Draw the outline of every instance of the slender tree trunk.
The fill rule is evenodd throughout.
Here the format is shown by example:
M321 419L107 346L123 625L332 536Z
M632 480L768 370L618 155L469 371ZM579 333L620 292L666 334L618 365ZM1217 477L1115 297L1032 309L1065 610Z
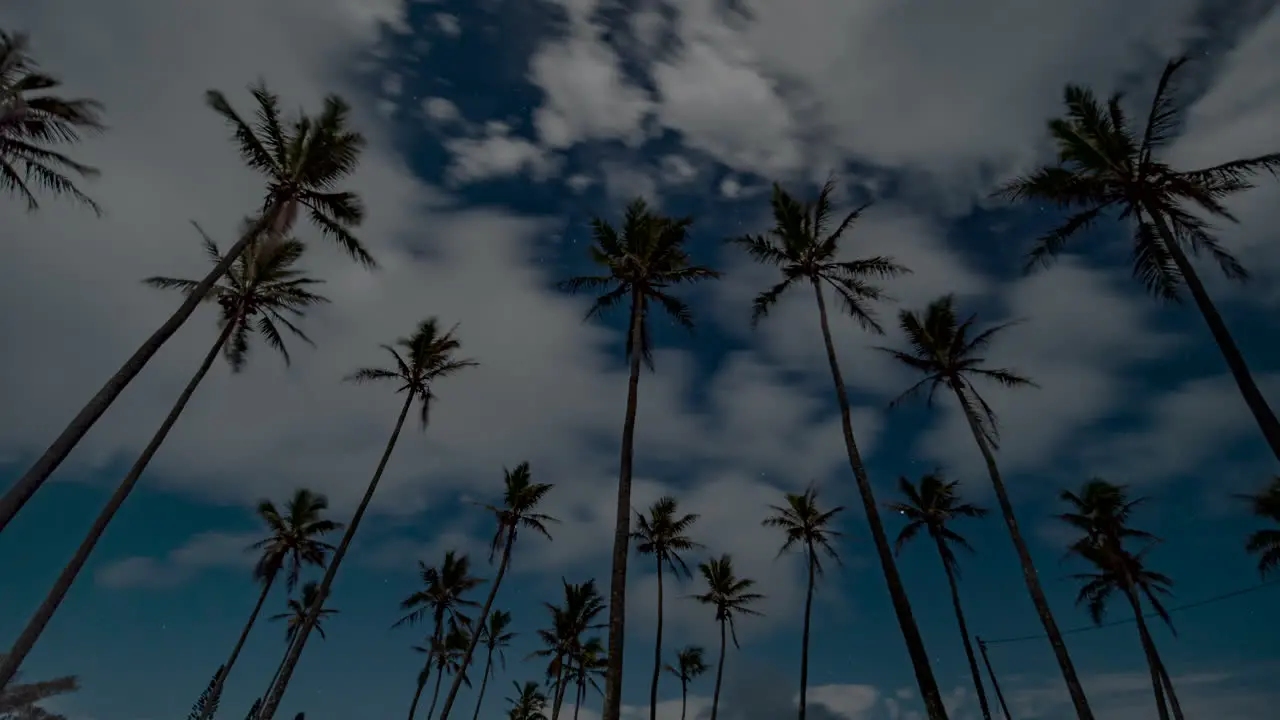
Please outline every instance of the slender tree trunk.
M1163 688L1160 670L1160 663L1156 656L1154 645L1145 621L1140 603L1131 586L1126 582L1124 593L1135 615L1137 627L1145 657L1148 663L1157 710L1159 720L1169 720L1170 717Z
M210 694L211 698L220 698L227 678L238 657L261 610L272 586L276 575L272 573L267 579L251 614L235 645L227 662L219 673L214 686ZM212 713L214 703L208 703L197 720L208 720Z
M473 720L478 720L487 686L487 681L489 677L492 665L492 649L490 649L487 655L485 670L483 674L482 681L478 694Z
M663 620L664 598L662 558L660 554L656 553L657 561L657 588L658 598L655 649L654 656L654 668L651 681L650 696L650 720L656 720L656 706L662 659Z
M565 669L569 662L563 658L557 673L555 687L552 700L553 705L552 712L552 720L558 720L561 711L566 679L566 674Z
M1053 616L1026 543L1021 533L995 458L967 400L959 389L952 386L953 390L986 464L1002 514L1008 529L1022 568L1025 583L1043 626L1049 639L1079 720L1095 720L1068 652L1061 632Z
M283 669L285 660L287 658L289 650L296 639L296 634L292 637L287 638L286 652L282 657L264 693L257 699L257 703L254 709L255 711L247 720L255 720L261 709L261 704L269 694L271 689L277 681Z
M233 321L226 324L194 375L183 390L167 416L97 517L70 562L66 565L41 605L30 619L19 637L6 655L0 659L0 689L10 682L63 600L111 521L133 490L147 466L186 407L190 399L216 360L235 325Z
M713 694L713 702L711 710L710 720L717 720L718 712L718 705L722 683L723 672L727 647L726 638L726 621L722 619L720 622L720 654L718 661L716 676Z
M991 714L980 672L970 638L958 591L958 585L950 564L946 562L947 555L943 538L939 535L933 534L942 562L952 597L953 605L962 639L967 660L969 664L981 712L984 720L991 720Z
M802 652L800 668L799 720L805 720L807 707L808 656L811 628L811 615L815 581L815 559L812 542L807 542L808 572L807 586L802 631Z
M271 720L282 697L310 633L313 629L330 591L333 581L358 527L372 500L395 446L408 413L415 398L415 392L409 391L393 431L364 496L332 557L312 605L298 631L298 636L286 656L283 668L277 681L264 701L258 720Z
M429 678L431 666L431 661L429 656L424 666L418 675L415 691L412 697L411 704L409 709L408 720L413 720L416 714L416 709L420 702L426 683Z
M437 677L434 688L432 702L429 708L428 716L427 720L432 720L439 698L442 682L445 672L443 667L436 667L436 674ZM441 647L439 651L443 652L445 648Z
M687 702L687 683L682 677L681 686L681 698L682 702L681 707L681 720L686 720Z
M1258 387L1244 357L1193 266L1174 237L1164 217L1148 210L1157 230L1168 249L1171 257L1180 272L1218 347L1238 388L1273 454L1280 460L1280 422Z
M907 648L929 720L946 720L947 715L918 626L914 618L908 597L896 566L870 482L853 434L849 402L830 331L826 307L821 287L817 280L812 281L819 310L821 329L841 414L842 430L849 461L866 515L894 609Z
M634 440L640 371L643 314L639 292L633 292L631 312L631 355L627 401L620 455L620 467L611 572L608 630L608 657L602 716L602 720L620 720L624 645L626 578L630 533L631 493Z
M578 720L581 707L585 699L585 687L584 676L580 676L576 685L575 706L573 716L573 720Z
M476 622L477 631L472 633L467 647L461 662L462 671L456 674L452 681L441 713L440 720L447 720L465 678L465 671L469 666L481 635L478 629L484 627L509 563L515 535L515 528L509 528L505 545L497 572Z
M141 372L152 358L191 316L212 287L224 276L253 239L274 223L279 211L276 205L264 212L257 222L228 251L217 265L196 285L170 317L144 342L77 414L43 454L0 499L0 533L4 530L26 503L40 488L123 391Z
M1184 715L1177 697L1173 684L1166 667L1159 655L1158 651L1155 651L1155 657L1174 719L1175 720L1184 720Z
M979 636L976 640L995 693L1005 720L1014 720L1010 712L989 659L985 643Z

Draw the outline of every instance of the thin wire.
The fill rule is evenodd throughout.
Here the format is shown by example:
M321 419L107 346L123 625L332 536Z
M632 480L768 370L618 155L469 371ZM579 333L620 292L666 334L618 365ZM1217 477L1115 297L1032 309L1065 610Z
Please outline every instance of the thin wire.
M1253 586L1214 596L1190 603L1168 608L1168 612L1172 613L1202 606L1248 594L1279 584L1280 580L1273 580ZM1094 625L1082 626L1062 631L1061 635L1068 635L1136 622L1136 618L1124 618ZM1027 641L1045 638L1046 634L1032 634L1023 636L982 641L988 645L992 645ZM1145 613L1144 618L1158 617L1159 613L1153 612Z

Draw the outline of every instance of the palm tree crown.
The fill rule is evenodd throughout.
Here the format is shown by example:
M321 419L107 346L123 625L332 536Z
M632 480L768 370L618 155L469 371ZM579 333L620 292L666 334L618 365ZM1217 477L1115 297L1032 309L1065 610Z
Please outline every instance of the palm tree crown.
M509 711L508 720L547 720L544 712L548 699L541 691L537 683L530 681L522 686L518 683L513 683L516 689L516 696L506 699L512 706Z
M817 489L811 486L801 494L786 493L786 506L769 506L775 514L762 521L763 526L783 529L785 536L784 544L779 551L780 555L799 546L804 550L816 573L820 575L824 573L821 558L821 553L840 563L839 556L831 541L835 538L841 537L842 533L830 527L835 516L844 510L844 506L837 506L825 511L819 509Z
M274 577L287 563L286 586L291 593L296 586L301 568L305 565L325 567L327 555L334 550L333 546L318 539L322 535L339 530L343 524L320 517L329 506L326 496L304 489L298 489L290 499L283 515L270 500L260 500L256 512L269 529L270 536L252 545L251 549L261 553L254 571L255 579L264 580Z
M288 611L269 617L270 621L287 620L286 629L286 641L292 642L302 624L305 620L310 609L316 600L318 592L318 583L313 581L305 584L302 588L300 598L290 598L287 603ZM314 629L322 639L326 638L322 625L323 618L341 612L337 609L321 608L314 625Z
M495 610L489 615L487 623L480 628L481 639L489 653L497 656L502 667L505 668L505 651L517 634L508 630L512 620L511 613L500 610Z
M632 539L636 541L637 553L656 556L660 565L669 568L673 574L691 577L691 573L679 553L702 547L685 534L700 516L696 514L678 515L678 503L674 497L664 496L652 504L647 515L636 512L636 530L632 532Z
M704 659L705 651L702 647L694 646L688 646L677 652L676 663L664 665L664 670L685 684L690 682L705 673L708 668Z
M955 518L980 518L987 515L987 509L961 501L957 492L958 481L947 482L940 473L934 472L921 477L918 487L905 477L900 477L898 483L900 492L907 500L889 504L888 509L899 513L909 521L900 532L895 542L895 552L900 552L905 543L917 536L921 529L926 530L930 536L941 541L938 545L944 562L958 578L959 564L951 547L956 546L972 552L973 548L965 538L951 529L950 524Z
M249 345L249 335L256 332L289 363L291 359L280 330L281 326L295 336L314 347L314 342L289 318L301 317L303 309L328 302L327 298L312 293L308 288L324 281L305 277L296 265L307 248L298 240L288 239L275 242L260 242L250 245L222 278L202 299L206 302L216 302L220 307L219 326L233 325L223 353L234 371L243 370ZM153 275L143 281L150 286L162 289L176 289L189 294L199 285L198 281ZM197 225L207 257L216 266L222 259L222 254L216 243Z
M397 627L404 624L413 625L430 615L436 624L437 632L444 633L442 622L450 617L466 625L470 620L459 613L460 608L474 607L479 604L463 596L486 581L470 575L470 561L467 555L458 555L454 550L448 550L440 567L430 567L419 560L419 572L423 587L401 602L401 609L410 611L392 626Z
M1262 528L1250 534L1246 546L1247 551L1258 556L1258 572L1264 577L1280 566L1280 476L1273 476L1267 488L1255 495L1243 496L1250 504L1253 515L1259 519L1272 523L1275 527Z
M714 558L699 564L698 569L707 585L707 592L693 596L698 602L714 606L716 613L716 621L727 622L736 647L738 643L734 619L736 615L758 616L762 614L749 606L762 599L763 595L750 591L755 585L755 580L736 577L731 558L727 553L718 558Z
M389 380L401 383L397 391L411 393L419 402L420 408L419 417L424 428L428 424L430 407L434 399L433 386L435 381L453 374L460 370L477 365L472 359L455 359L451 356L461 347L454 334L455 328L441 334L436 318L432 317L419 323L418 328L410 337L398 339L394 345L381 345L393 358L394 364L391 369L379 368L362 368L345 378L354 383Z
M531 478L530 464L523 461L512 470L504 470L504 489L502 506L484 505L485 509L492 513L497 521L497 528L490 547L490 563L507 540L513 543L518 531L522 528L532 530L551 540L546 524L559 522L556 518L534 511L554 485L547 483L534 483Z
M47 147L56 144L70 144L79 141L82 131L96 132L104 128L101 118L102 107L97 101L86 99L66 99L47 93L61 86L60 80L41 72L29 53L29 37L24 33L10 33L0 29L0 188L16 194L26 202L29 210L37 210L39 204L32 185L56 195L69 196L100 215L100 207L77 188L68 173L84 178L96 177L99 171Z

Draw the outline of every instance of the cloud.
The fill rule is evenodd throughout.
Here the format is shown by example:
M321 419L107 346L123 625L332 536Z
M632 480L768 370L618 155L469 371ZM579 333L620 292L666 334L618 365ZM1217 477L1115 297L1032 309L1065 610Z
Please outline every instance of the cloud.
M133 556L111 561L97 570L96 579L100 585L117 590L136 588L164 588L178 585L207 570L218 568L247 568L252 566L257 557L246 549L261 538L253 533L204 532L194 535L182 544L159 557Z

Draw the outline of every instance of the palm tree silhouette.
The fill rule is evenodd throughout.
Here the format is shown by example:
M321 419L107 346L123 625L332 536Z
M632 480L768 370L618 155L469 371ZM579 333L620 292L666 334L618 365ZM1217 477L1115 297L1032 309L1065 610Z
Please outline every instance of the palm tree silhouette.
M511 614L500 610L495 610L488 616L486 624L482 625L479 633L487 651L482 682L478 693L473 720L478 720L487 687L487 681L491 672L495 655L499 658L503 669L505 670L505 650L517 634L507 630L512 620ZM468 663L464 659L464 666Z
M470 624L470 618L460 612L464 608L476 607L477 603L463 596L485 581L470 574L469 557L452 550L446 552L440 567L430 567L419 561L419 573L423 587L401 602L401 609L410 611L392 626L414 625L429 617L432 625L425 664L419 675L408 717L412 720L433 663L442 664L446 647L446 622L452 627ZM434 714L434 706L439 694L443 673L438 673L430 717ZM472 639L468 635L467 644Z
M1267 522L1275 526L1259 529L1250 534L1246 543L1247 552L1258 555L1258 573L1265 579L1268 574L1280 566L1280 476L1273 476L1268 486L1255 495L1238 496L1249 502L1252 514L1259 519Z
M593 579L581 584L571 584L562 579L564 598L563 605L543 604L551 616L551 627L538 630L537 634L544 646L529 657L548 658L546 676L553 689L551 720L558 720L574 661L581 656L583 644L582 636L589 631L605 627L595 619L607 609Z
M726 626L735 646L739 648L734 621L735 615L762 615L749 606L764 596L750 591L755 584L754 580L735 577L731 556L724 554L719 558L700 563L698 568L707 586L707 592L693 596L696 601L715 607L715 618L720 627L720 648L710 720L716 720L726 654Z
M537 683L529 681L522 685L512 682L516 689L516 697L506 699L511 705L508 714L508 720L547 720L544 712L547 702L547 697L541 692Z
M677 653L675 665L668 664L664 667L665 671L679 679L681 686L681 720L686 719L688 688L689 683L706 672L707 668L704 661L704 649L696 646L686 646Z
M308 613L318 596L318 585L315 581L304 584L298 598L289 598L287 602L288 611L269 617L269 621L286 620L286 652L267 686L267 691L256 700L246 720L254 720L258 717L263 700L277 681L284 667L284 663L288 656L288 651L296 641L299 630L307 619ZM322 606L312 627L322 640L326 638L323 626L324 618L341 611Z

